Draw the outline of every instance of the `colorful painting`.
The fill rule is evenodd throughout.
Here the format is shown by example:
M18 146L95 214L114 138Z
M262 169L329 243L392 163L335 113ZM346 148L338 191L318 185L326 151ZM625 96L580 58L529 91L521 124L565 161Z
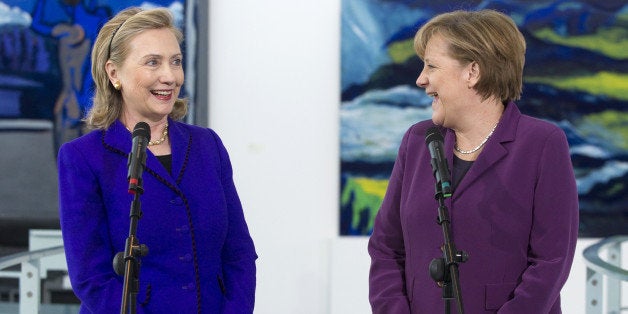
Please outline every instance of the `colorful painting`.
M431 118L431 98L414 85L423 64L413 51L412 40L419 27L436 14L457 9L477 10L487 8L504 12L514 19L527 41L523 96L517 103L523 113L550 121L563 129L569 140L571 156L576 175L580 204L580 237L599 237L628 233L628 3L623 0L550 0L528 1L520 0L464 1L374 0L342 0L341 68L341 164L340 235L369 235L372 231L373 221L381 204L401 139L408 127L417 122Z
M93 90L93 80L91 76L91 48L101 26L118 11L130 6L150 8L159 6L168 8L174 15L177 26L181 28L186 36L183 47L185 58L186 82L194 82L195 70L196 25L194 15L196 2L181 0L124 1L38 0L0 0L0 144L2 148L0 163L0 246L21 248L26 245L28 228L58 228L57 180L55 158L60 145L83 134L86 130L81 120L90 107ZM192 107L197 96L193 84L186 83L181 96L189 98Z

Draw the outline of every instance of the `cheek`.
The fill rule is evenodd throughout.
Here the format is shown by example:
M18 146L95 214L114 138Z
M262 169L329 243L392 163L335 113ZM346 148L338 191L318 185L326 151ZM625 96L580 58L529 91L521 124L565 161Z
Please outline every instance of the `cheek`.
M184 79L184 73L185 72L181 71L176 75L176 81L178 86L183 85Z
M131 79L134 81L132 82L135 87L140 88L147 86L149 86L152 81L150 76L142 73L136 73Z

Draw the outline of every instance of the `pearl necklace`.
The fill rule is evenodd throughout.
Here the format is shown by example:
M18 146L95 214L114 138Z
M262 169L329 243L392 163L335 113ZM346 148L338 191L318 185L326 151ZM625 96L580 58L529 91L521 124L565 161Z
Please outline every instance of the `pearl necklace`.
M454 145L454 149L458 152L462 154L471 154L477 151L485 145L485 144L492 135L496 128L498 124L497 122L490 132L479 145L474 148L470 150L462 150L458 148L457 143Z
M168 135L168 124L166 123L162 133L162 135L160 139L154 141L150 141L148 142L148 146L152 146L161 144L162 143L166 140L166 136Z

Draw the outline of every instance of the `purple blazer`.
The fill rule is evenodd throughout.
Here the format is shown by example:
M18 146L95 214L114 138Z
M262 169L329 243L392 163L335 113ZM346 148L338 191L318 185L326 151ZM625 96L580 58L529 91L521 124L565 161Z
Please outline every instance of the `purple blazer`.
M481 153L446 203L451 219L452 240L458 249L469 253L469 261L459 264L460 280L465 311L469 313L517 313L524 314L561 313L559 293L568 276L574 255L578 231L578 202L576 185L565 133L553 124L521 114L513 102L506 107L498 126ZM442 227L436 223L438 204L435 198L435 181L425 140L425 131L434 124L430 121L423 121L412 126L403 138L382 206L377 215L368 248L372 260L369 281L369 298L374 313L444 313L442 290L429 275L428 267L432 259L443 257L440 247L444 242ZM451 170L455 135L452 130L446 128L444 142L446 157ZM457 313L456 302L452 301L451 313Z
M255 259L257 258L233 181L231 165L226 151L218 136L212 130L169 120L169 134L172 147L172 175L167 171L153 154L147 150L146 170L143 174L143 185L145 192L140 196L142 215L138 222L137 237L140 243L148 246L149 254L142 258L139 276L138 313L253 313L256 273ZM128 193L127 168L127 155L131 151L132 135L120 122L116 121L106 131L96 130L63 145L58 156L60 208L60 219L70 279L75 293L82 302L80 313L119 313L122 295L123 277L114 273L112 263L115 254L125 250L125 241L129 234L129 216L133 196Z

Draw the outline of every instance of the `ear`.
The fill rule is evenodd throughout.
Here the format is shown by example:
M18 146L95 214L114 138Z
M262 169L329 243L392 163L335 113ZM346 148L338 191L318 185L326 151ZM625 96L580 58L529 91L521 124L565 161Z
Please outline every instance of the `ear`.
M113 84L118 81L119 81L117 68L115 64L113 62L109 61L107 61L107 62L105 65L105 70L111 83Z
M480 68L478 63L474 61L473 61L467 65L467 74L468 88L472 88L476 85L480 78Z

